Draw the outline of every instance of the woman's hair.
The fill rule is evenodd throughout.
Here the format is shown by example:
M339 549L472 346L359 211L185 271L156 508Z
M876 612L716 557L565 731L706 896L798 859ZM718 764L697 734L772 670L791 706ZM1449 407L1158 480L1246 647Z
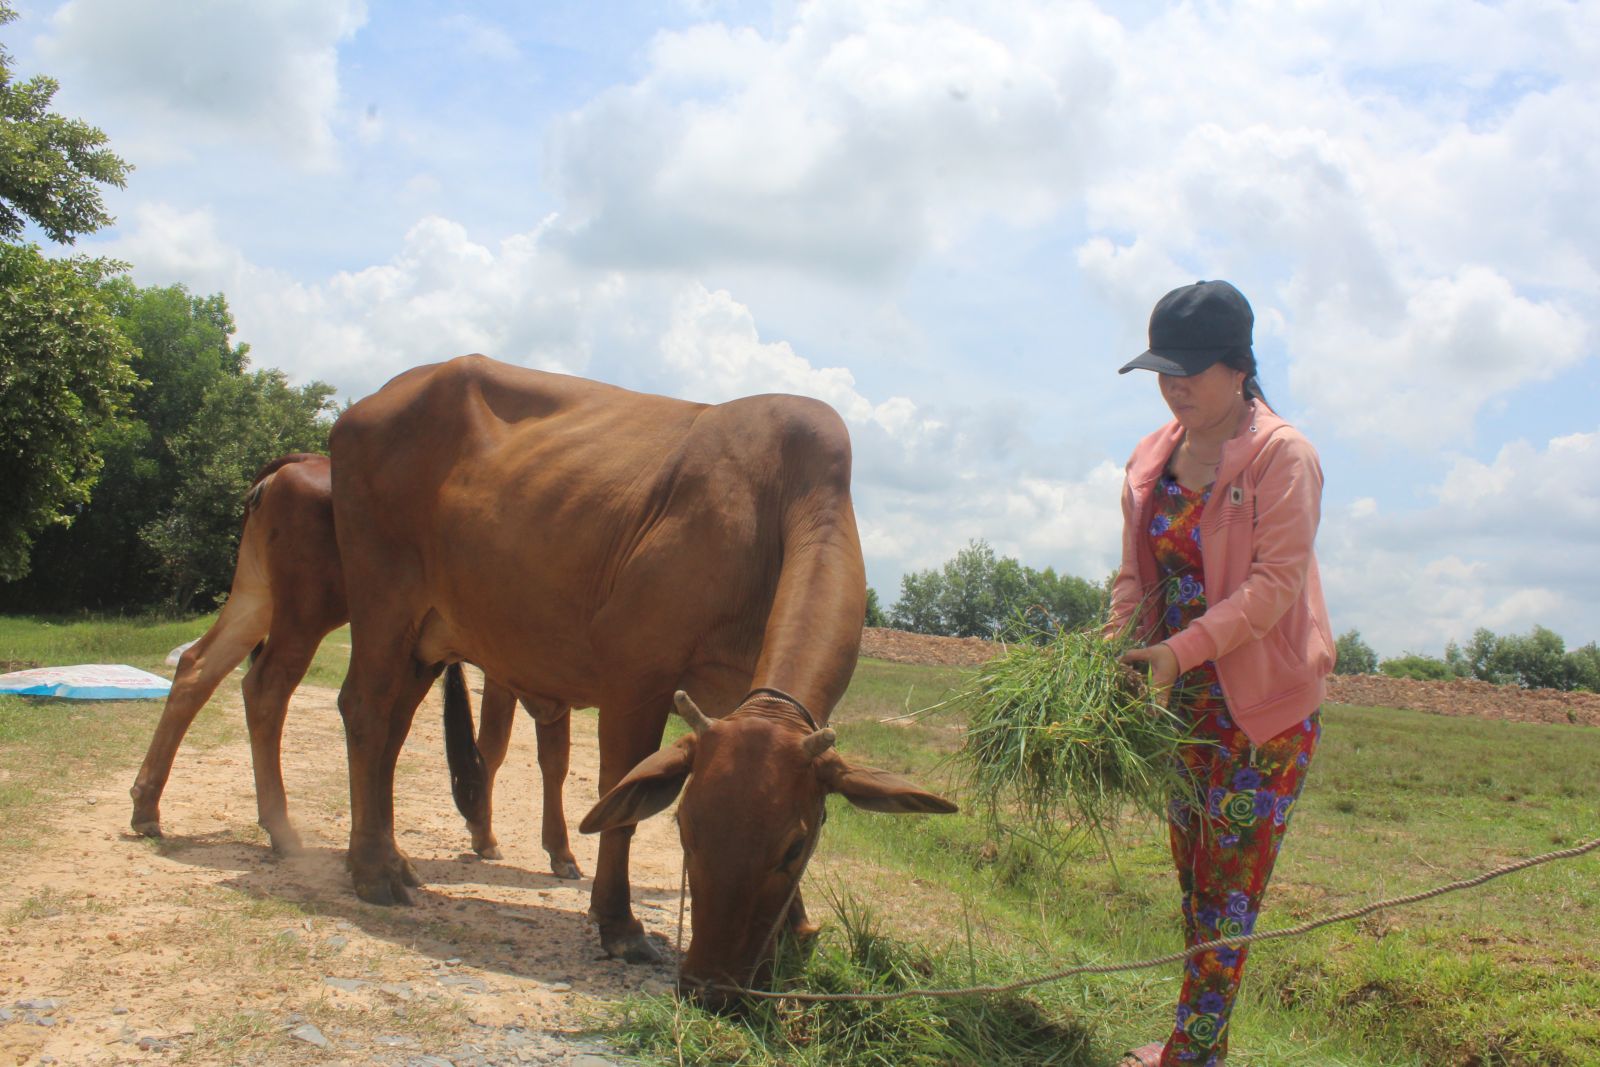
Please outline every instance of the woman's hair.
M1266 399L1258 378L1257 362L1254 356L1252 348L1241 346L1233 349L1219 361L1231 369L1243 372L1246 376L1240 389L1245 399L1260 399L1265 405Z

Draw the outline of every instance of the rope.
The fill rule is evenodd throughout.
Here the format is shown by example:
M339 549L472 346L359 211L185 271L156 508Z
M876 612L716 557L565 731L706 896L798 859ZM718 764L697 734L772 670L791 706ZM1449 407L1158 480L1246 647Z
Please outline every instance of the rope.
M1185 961L1191 956L1225 946L1237 947L1255 942L1299 937L1324 926L1360 918L1381 910L1409 905L1457 891L1478 887L1496 878L1553 861L1575 858L1600 848L1600 837L1577 847L1552 852L1496 868L1475 877L1453 882L1411 895L1383 900L1291 927L1199 943L1183 951L1134 962L1081 965L1007 983L956 988L929 989L915 988L883 993L814 993L767 991L727 985L709 985L705 988L761 999L786 1000L808 1003L850 1002L885 1002L913 997L946 998L1009 993L1078 975L1093 974L1100 975L1150 968Z
M675 951L677 959L681 962L683 958L683 949L682 945L687 894L687 855L685 851L680 874L680 896L678 910Z

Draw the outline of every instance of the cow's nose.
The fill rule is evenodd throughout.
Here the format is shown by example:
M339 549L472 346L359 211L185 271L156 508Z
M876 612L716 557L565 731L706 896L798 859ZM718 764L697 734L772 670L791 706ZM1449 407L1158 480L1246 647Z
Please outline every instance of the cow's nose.
M720 1014L725 1014L735 1009L739 1003L737 995L715 985L704 984L699 980L688 977L679 978L677 989L680 998L696 1005L709 1012Z

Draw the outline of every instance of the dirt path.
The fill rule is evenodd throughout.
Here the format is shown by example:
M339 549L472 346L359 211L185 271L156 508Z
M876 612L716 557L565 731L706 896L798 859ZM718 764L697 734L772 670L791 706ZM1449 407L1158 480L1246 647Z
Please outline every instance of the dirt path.
M128 833L130 770L82 781L61 805L53 845L23 858L0 883L0 1064L194 1063L455 1065L550 1063L597 1067L611 1061L579 1033L597 1003L636 990L665 991L673 971L603 959L585 914L590 884L551 877L539 838L534 730L520 717L497 785L496 828L506 858L492 864L476 859L450 799L436 693L419 711L400 763L395 809L399 841L427 883L413 908L381 909L358 902L343 868L348 802L344 740L333 691L303 686L291 706L283 751L291 813L309 848L303 856L276 860L257 826L248 745L243 737L208 751L182 749L161 807L167 840L153 843ZM635 911L668 953L676 933L680 852L669 819L643 823L633 843ZM595 798L598 760L592 712L575 715L567 813L574 826ZM241 716L236 674L205 713ZM573 846L585 875L593 872L597 840L574 834Z

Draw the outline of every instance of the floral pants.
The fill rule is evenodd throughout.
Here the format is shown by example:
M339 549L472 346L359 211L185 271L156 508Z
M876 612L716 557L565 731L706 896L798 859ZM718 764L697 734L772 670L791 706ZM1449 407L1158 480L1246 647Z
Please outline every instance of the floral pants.
M1254 928L1262 900L1289 818L1320 736L1320 711L1256 749L1241 730L1233 724L1221 699L1198 701L1195 735L1215 744L1188 746L1183 758L1188 771L1203 788L1205 811L1175 799L1169 812L1170 843L1182 892L1186 945L1249 934ZM1162 1065L1221 1065L1227 1052L1229 1020L1249 946L1216 948L1189 959L1172 1032L1161 1058Z

